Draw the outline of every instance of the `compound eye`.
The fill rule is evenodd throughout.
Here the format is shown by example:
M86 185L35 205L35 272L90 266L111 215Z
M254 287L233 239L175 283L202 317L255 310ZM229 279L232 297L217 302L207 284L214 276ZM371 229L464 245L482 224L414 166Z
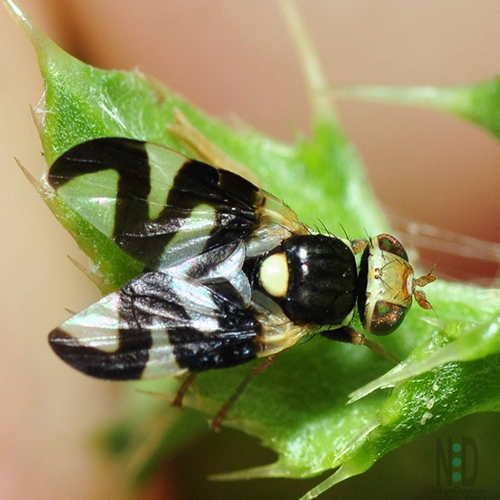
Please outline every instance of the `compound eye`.
M373 334L383 336L388 335L395 331L400 325L409 309L409 307L407 307L382 300L375 303L372 314L366 316L363 326L365 330Z
M379 248L383 251L391 253L409 262L409 259L407 253L403 246L394 236L386 234L381 234L377 236L377 240Z

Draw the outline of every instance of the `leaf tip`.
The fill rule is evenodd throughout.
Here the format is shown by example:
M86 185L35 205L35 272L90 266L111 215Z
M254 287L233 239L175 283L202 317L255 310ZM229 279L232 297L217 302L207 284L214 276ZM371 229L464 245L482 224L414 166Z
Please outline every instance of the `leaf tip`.
M50 39L21 9L14 0L1 0L7 10L29 39L37 52L54 43Z
M23 27L27 27L31 23L21 10L16 3L11 0L2 0L2 2L5 6L8 11L16 21L16 22L21 23Z
M312 500L320 495L337 484L354 475L346 471L345 467L342 466L325 480L312 489L298 500Z
M2 2L6 8L16 22L31 40L40 31L37 27L31 20L29 17L27 17L17 4L12 0L2 0Z
M39 184L35 177L26 169L19 159L15 158L15 160L22 172L31 184L37 189Z

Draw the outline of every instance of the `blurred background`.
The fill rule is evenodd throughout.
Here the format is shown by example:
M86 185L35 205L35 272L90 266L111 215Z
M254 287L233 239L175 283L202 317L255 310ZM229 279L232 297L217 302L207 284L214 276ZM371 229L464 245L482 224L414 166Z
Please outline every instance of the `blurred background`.
M41 147L28 109L39 102L43 89L33 48L4 9L0 7L0 220L2 265L0 269L0 376L0 499L79 499L124 498L119 470L95 460L87 439L94 429L115 414L121 400L118 387L82 377L57 361L46 345L46 333L66 317L65 307L75 311L97 299L99 294L65 256L80 257L74 243L52 217L14 163L15 156L37 177L43 170ZM139 69L183 94L202 109L229 121L240 120L283 141L292 141L297 133L309 134L309 109L300 66L278 3L267 0L193 0L189 2L162 0L20 0L20 7L67 51L93 65L110 69ZM313 38L332 86L367 85L460 85L496 76L500 58L500 10L496 1L422 0L418 2L301 0L296 3ZM494 139L475 126L432 111L355 102L340 102L339 109L344 127L363 159L377 195L391 214L401 214L404 221L412 221L499 243L500 147ZM210 436L163 467L151 488L142 494L142 498L297 498L318 481L280 481L216 484L204 481L205 474L272 461L274 457L249 439L226 430L219 436ZM352 497L386 498L405 491L405 498L442 498L431 488L435 486L435 434L385 457L371 471L327 493L323 498ZM499 440L485 429L499 426L497 415L468 418L449 430L449 435L473 435L492 468L480 465L481 498L498 498L493 465ZM438 264L445 274L477 279L497 273L497 265L445 258Z

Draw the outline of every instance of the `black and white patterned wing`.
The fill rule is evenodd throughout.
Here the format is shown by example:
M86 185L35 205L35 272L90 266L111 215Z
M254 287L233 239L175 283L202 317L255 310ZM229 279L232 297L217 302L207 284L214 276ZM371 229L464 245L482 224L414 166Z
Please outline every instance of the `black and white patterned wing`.
M244 250L242 243L226 245L224 256L219 250L205 253L204 259L211 261L210 265L195 258L171 269L169 274L158 271L148 272L130 281L119 291L111 294L69 319L50 334L49 341L56 354L73 367L91 376L114 380L146 379L234 366L255 358L258 351L258 338L261 326L250 306L250 287L241 269Z
M74 147L57 159L49 170L47 181L63 200L91 224L112 240L125 252L149 269L164 270L190 258L233 241L246 241L250 255L256 255L271 249L292 233L306 233L307 229L298 221L294 213L278 200L238 175L186 157L162 146L123 138L102 138L89 141Z

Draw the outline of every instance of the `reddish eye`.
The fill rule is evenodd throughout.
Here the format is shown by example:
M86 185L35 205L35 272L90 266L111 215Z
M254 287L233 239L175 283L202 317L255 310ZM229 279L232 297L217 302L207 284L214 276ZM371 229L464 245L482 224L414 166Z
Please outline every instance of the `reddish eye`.
M390 334L398 328L402 322L409 308L386 301L378 301L375 305L372 313L370 324L363 325L366 331L376 335L386 335Z
M407 253L402 244L393 236L386 234L381 234L377 236L379 248L383 251L391 253L398 256L407 261L409 260Z

